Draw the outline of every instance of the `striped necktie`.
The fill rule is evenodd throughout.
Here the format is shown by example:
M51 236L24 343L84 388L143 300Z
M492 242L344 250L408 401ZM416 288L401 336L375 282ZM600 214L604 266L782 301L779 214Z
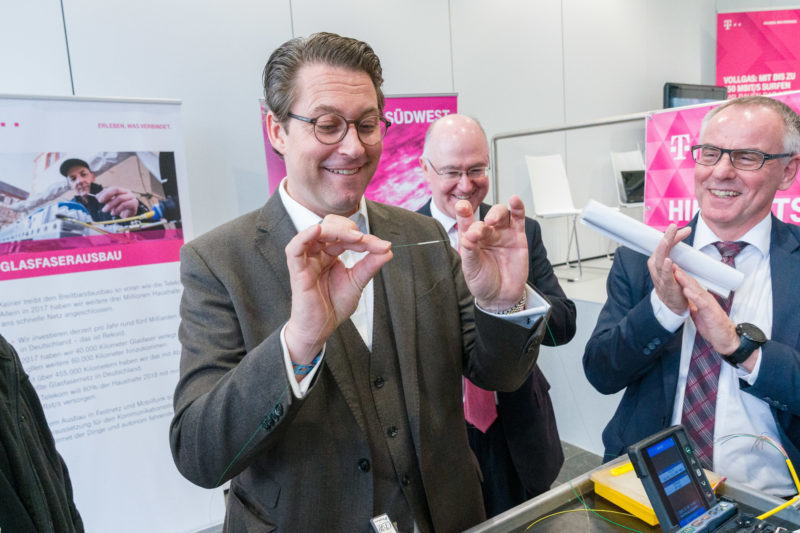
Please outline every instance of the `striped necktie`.
M705 468L711 469L713 465L713 448L716 401L721 363L721 357L701 335L697 332L692 352L685 390L682 414L682 423L687 429L696 446L696 454ZM713 243L722 256L722 262L735 268L735 257L748 244L744 242L720 241ZM728 297L724 298L712 293L726 313L730 314L734 294L732 290Z

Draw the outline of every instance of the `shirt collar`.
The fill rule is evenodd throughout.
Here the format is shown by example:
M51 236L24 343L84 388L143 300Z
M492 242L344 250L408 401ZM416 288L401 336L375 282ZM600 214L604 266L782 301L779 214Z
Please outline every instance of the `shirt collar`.
M287 178L285 176L280 184L278 189L281 200L294 225L298 232L321 222L322 218L301 204L291 197L286 189ZM367 213L365 198L362 196L359 202L359 209L352 215L349 218L354 221L363 233L369 233L369 223Z
M438 208L433 198L431 198L430 204L431 216L435 219L449 232L454 225L456 224L456 220L445 214ZM473 214L474 221L478 219L478 209Z
M768 213L763 219L738 240L743 241L758 249L762 256L767 256L769 252L771 229L772 224L771 213ZM701 249L723 239L717 237L704 221L702 216L698 216L698 220L695 229L695 235L692 246L696 249Z

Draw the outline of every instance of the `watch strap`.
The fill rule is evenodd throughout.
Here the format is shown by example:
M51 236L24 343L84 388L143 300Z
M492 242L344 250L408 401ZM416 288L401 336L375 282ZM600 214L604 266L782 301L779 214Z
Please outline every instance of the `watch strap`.
M755 339L745 332L745 326L757 330L761 337L764 337L760 329L750 324L738 324L736 330L740 340L740 345L734 352L728 355L720 354L724 361L734 366L736 366L748 359L753 352L763 345L763 342Z

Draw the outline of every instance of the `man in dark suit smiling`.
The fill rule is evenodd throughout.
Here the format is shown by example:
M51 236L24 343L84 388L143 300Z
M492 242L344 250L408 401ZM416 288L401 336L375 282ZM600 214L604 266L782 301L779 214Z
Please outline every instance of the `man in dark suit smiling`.
M791 187L800 165L800 118L791 108L774 99L759 96L731 100L709 111L702 124L699 144L693 147L695 196L701 209L689 225L679 230L672 224L650 258L620 247L608 278L608 298L584 353L584 368L589 381L602 393L626 392L603 434L606 460L624 453L627 446L669 425L682 423L694 441L698 457L706 468L776 496L794 495L795 488L781 453L769 446L754 446L752 439L731 436L760 435L781 443L792 462L800 461L800 390L796 385L800 375L800 315L796 312L799 295L797 280L800 264L800 230L770 214L776 192ZM729 295L713 296L670 260L670 249L681 240L710 257L724 262L746 274L742 285Z
M548 391L549 385L539 367L535 366L533 372L517 390L509 392L489 392L488 401L496 404L496 419L483 423L471 420L470 411L466 412L470 444L477 457L483 473L482 485L487 515L494 516L547 490L557 476L564 460L553 408ZM418 211L434 218L450 233L452 246L457 247L456 204L461 201L469 201L476 220L483 220L490 207L482 203L488 191L489 150L486 135L477 120L463 115L450 115L432 123L427 133L420 164L432 190L432 199ZM543 343L551 346L565 344L573 338L576 327L576 312L574 303L565 296L548 260L541 236L541 228L535 220L525 218L525 231L529 256L527 281L546 297L552 306ZM465 395L486 394L466 384Z

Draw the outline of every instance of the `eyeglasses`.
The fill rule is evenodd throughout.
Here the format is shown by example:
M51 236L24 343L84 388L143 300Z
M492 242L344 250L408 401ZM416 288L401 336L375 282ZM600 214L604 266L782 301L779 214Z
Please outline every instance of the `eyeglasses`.
M428 158L427 161L433 171L447 181L458 181L463 173L469 180L473 180L485 177L487 177L490 167L484 166L473 167L466 170L457 170L455 169L440 171L436 169Z
M364 145L374 145L379 143L385 135L391 123L378 115L372 115L356 120L348 120L336 113L327 113L314 118L303 117L292 113L287 113L290 117L313 125L314 134L318 141L326 145L337 144L345 138L350 124L354 124L358 138Z
M740 170L757 170L761 169L767 160L777 159L794 155L793 153L770 154L755 150L725 149L710 145L696 145L691 147L692 155L695 162L701 165L710 166L716 165L720 160L724 154L728 154L733 167Z

